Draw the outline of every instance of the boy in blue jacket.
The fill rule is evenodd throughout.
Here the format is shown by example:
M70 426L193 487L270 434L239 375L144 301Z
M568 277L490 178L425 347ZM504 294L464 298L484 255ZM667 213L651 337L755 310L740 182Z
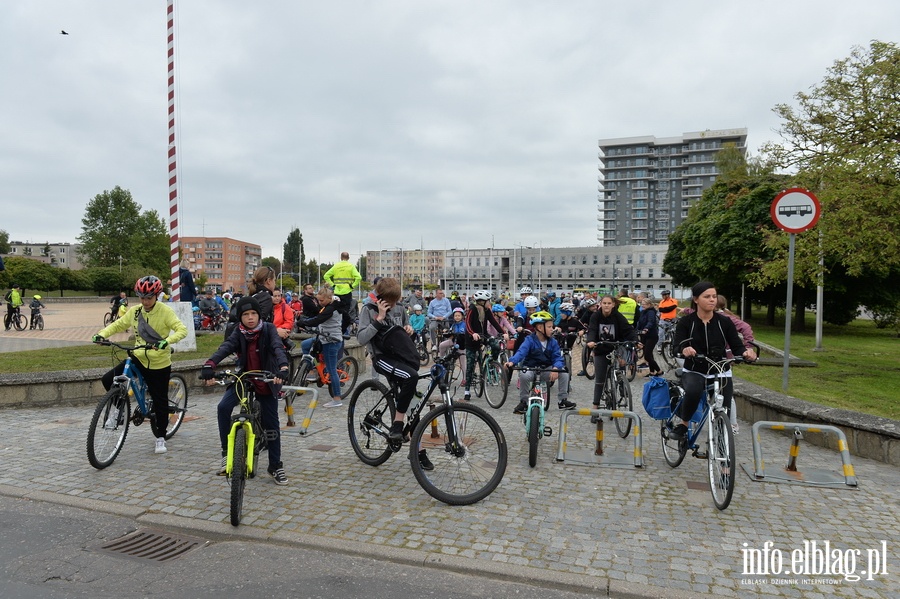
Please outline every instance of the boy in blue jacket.
M222 360L232 354L237 354L240 371L263 370L279 374L272 384L253 380L261 412L261 423L268 436L269 473L277 485L284 485L288 483L281 459L280 430L278 403L279 392L284 379L288 378L289 368L283 344L274 325L260 320L260 305L253 296L245 296L237 303L236 311L239 324L202 368L200 377L213 385L214 369ZM217 408L218 425L222 450L222 461L218 475L225 475L227 440L231 425L231 415L239 400L233 384L227 389Z
M566 367L559 344L553 337L553 316L544 310L531 314L530 321L534 334L528 336L506 365L510 367L517 365L528 367L550 367L562 370ZM568 400L569 372L541 372L541 380L548 384L558 380L558 406L560 410L570 410L575 408L576 404ZM524 414L527 408L527 403L535 376L535 371L519 371L519 392L520 400L513 412L517 414Z

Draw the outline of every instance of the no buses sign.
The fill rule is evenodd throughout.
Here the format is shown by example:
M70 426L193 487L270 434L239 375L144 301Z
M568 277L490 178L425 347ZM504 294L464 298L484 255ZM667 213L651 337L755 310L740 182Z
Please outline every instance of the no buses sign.
M798 188L793 188L783 191L774 198L770 210L771 216L776 226L789 233L799 233L810 229L817 223L821 212L821 206L816 196L806 189Z

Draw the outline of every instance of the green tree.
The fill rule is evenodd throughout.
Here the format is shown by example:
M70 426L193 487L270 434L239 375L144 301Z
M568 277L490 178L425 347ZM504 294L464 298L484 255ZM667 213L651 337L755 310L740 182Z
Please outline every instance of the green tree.
M23 257L10 257L5 260L6 271L9 280L13 281L26 290L53 290L57 288L59 280L58 270L48 264L35 260Z
M289 272L297 273L298 278L303 281L302 272L305 259L305 254L302 234L300 232L299 228L295 228L291 230L283 247L283 251L284 269Z
M7 231L0 229L0 254L8 254L10 251L9 239L9 235Z
M900 263L900 221L900 66L900 48L892 43L872 41L868 48L855 47L848 58L836 61L820 84L795 96L797 107L779 103L774 110L784 121L780 130L783 142L766 145L764 149L778 166L798 169L796 181L815 192L823 208L817 229L821 231L821 251L845 268L849 276L883 281ZM820 250L819 235L797 236L795 271L800 280L811 280L818 271L817 261ZM761 277L771 280L785 261L784 234L778 233L767 239L770 248L779 249L779 258L763 267Z
M92 267L85 269L85 275L90 281L91 289L98 294L111 293L118 292L126 287L122 274L117 267Z
M267 266L271 268L275 271L276 275L281 273L281 263L279 259L271 256L261 259L261 266Z
M85 270L72 270L65 268L58 269L60 295L64 296L65 290L79 291L92 289L92 282L85 274Z
M117 186L113 190L100 193L88 202L82 222L82 232L78 239L83 245L79 254L87 267L119 267L120 263L138 265L154 272L167 272L169 263L169 239L165 223L156 211L141 212L141 207L132 197L130 192Z

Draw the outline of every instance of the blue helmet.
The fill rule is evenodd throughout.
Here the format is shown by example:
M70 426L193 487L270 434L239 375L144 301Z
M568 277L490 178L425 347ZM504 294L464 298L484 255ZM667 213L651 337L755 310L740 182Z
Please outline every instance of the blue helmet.
M500 304L494 304L492 307L492 312L497 312L495 313L504 312L507 310Z

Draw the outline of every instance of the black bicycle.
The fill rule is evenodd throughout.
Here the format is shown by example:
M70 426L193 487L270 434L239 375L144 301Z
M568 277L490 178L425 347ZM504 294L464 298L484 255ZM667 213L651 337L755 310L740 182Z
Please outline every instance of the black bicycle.
M482 409L467 402L455 403L449 391L449 368L458 357L458 349L454 348L446 356L439 358L427 373L418 376L430 382L425 394L418 393L407 411L403 431L404 440L409 437L409 459L415 479L430 496L450 505L469 505L484 499L500 484L506 469L508 449L503 432L497 422ZM360 461L371 466L379 466L402 448L402 443L389 440L389 434L396 412L396 398L400 385L389 376L389 388L378 380L366 380L356 388L350 401L348 413L348 427L351 444ZM429 450L434 469L425 470L420 450ZM437 388L443 401L430 403L430 399ZM422 417L426 405L433 408Z

